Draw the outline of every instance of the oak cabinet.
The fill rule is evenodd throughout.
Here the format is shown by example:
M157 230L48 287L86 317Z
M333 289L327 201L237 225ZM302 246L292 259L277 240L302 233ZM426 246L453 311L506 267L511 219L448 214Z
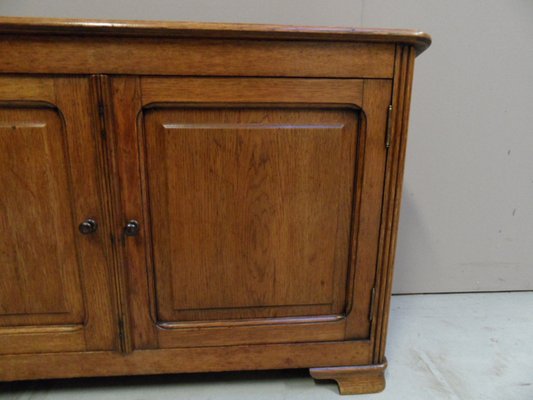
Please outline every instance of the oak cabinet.
M129 283L137 298L130 300L139 311L130 316L138 330L132 332L132 347L139 348L305 342L326 340L363 339L369 334L369 304L376 259L351 260L355 244L352 229L353 215L361 212L356 206L357 186L361 187L361 205L368 220L359 224L359 233L366 245L377 251L378 223L383 185L376 184L383 176L386 150L384 146L386 111L391 93L391 82L368 82L366 89L376 103L366 110L373 122L369 128L375 137L373 142L365 142L361 134L362 115L357 106L363 102L363 80L252 78L127 78L110 78L111 91L117 99L131 99L138 87L138 97L133 101L115 106L112 113L121 120L129 121L128 135L118 135L117 163L121 172L136 171L136 175L120 183L119 192L126 194L126 201L140 206L122 219L135 218L143 228L141 236L127 241L125 257L128 261ZM365 173L361 165L363 151L376 159L376 170ZM361 285L356 292L349 269L359 261L356 269ZM147 283L152 289L150 297L146 295ZM366 178L368 185L356 184Z
M316 379L336 379L342 393L364 393L383 389L384 348L406 136L409 97L414 55L429 46L428 35L407 31L363 31L244 25L41 20L2 18L0 26L0 132L0 271L0 380L85 376L281 368L309 368Z
M74 77L49 78L1 76L0 81L0 186L2 190L0 200L0 354L103 350L113 350L117 342L110 282L111 272L106 259L107 248L102 233L82 236L76 227L80 220L95 219L104 227L110 224L104 212L106 198L102 196L101 175L93 119L98 107L93 101L89 79Z

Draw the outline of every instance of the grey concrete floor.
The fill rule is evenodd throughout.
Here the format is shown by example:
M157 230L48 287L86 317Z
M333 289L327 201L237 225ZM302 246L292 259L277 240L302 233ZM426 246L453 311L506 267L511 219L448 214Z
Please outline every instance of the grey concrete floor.
M425 295L393 296L387 356L389 360L386 390L381 394L352 396L360 400L406 399L411 400L445 399L458 400L533 400L533 292L517 292L513 293ZM308 375L306 370L289 371L241 372L143 377L104 378L5 383L0 383L0 399L71 399L82 400L97 399L127 400L169 399L261 399L270 400L293 399L340 399L335 383L315 383Z

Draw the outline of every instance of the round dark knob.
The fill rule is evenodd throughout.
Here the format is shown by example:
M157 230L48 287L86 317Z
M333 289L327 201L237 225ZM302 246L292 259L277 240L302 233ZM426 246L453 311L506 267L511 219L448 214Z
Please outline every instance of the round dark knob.
M126 225L124 229L124 232L126 236L135 236L138 234L139 230L139 225L138 221L134 220L129 220Z
M82 222L79 226L79 230L83 235L91 234L95 232L96 232L98 226L95 220L93 219L86 219L86 220Z

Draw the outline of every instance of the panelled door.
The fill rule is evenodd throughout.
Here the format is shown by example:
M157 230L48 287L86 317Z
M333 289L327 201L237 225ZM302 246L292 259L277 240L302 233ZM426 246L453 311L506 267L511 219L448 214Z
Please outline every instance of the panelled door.
M14 76L0 76L0 354L41 353L113 349L118 342L111 295L111 274L107 262L109 233L105 234L108 223L103 212L103 200L101 175L102 161L98 152L98 122L97 103L93 97L89 78L68 78L26 77Z
M132 344L136 349L369 339L371 325L371 299L377 259L385 157L386 114L391 94L390 80L245 78L114 77L110 79L114 137L122 223L131 226L124 236L124 254Z

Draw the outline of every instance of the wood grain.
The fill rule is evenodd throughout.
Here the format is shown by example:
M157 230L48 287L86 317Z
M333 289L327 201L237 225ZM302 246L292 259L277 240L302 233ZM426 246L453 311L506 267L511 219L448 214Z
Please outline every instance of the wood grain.
M371 296L372 290L375 286L375 277L377 266L377 255L384 181L383 176L385 168L386 154L385 141L387 125L387 111L391 95L391 82L387 80L364 80L364 87L363 110L365 115L364 126L364 141L361 145L364 150L364 155L359 161L358 167L361 171L361 179L355 203L354 232L352 238L352 250L351 254L354 267L351 271L353 282L352 288L355 295L350 303L347 323L346 338L370 337L370 318ZM355 316L364 314L368 317L364 321L360 318L350 317L351 313Z
M149 220L144 207L145 201L142 190L143 181L142 166L143 159L140 155L140 144L139 140L141 101L140 79L136 77L110 77L108 86L104 88L109 107L107 131L111 158L110 162L114 178L112 180L115 203L115 225L114 229L116 248L120 257L119 271L121 291L125 295L120 299L127 312L124 316L125 338L124 347L128 352L135 348L158 348L157 327L153 324L155 312L154 296L152 292L149 250L144 244L147 240L146 227ZM140 225L140 231L137 237L125 237L123 230L126 222L131 219L137 220Z
M107 197L101 185L103 179L97 144L102 138L99 124L97 104L89 79L74 77L53 78L57 106L63 116L67 130L66 138L69 150L69 162L72 186L72 203L71 208L76 224L72 228L76 233L79 261L81 265L81 273L86 311L84 323L86 334L86 345L88 350L106 350L115 348L117 329L113 298L113 277L107 250L110 246L109 235L109 217L103 204ZM99 222L100 228L95 235L82 235L76 230L79 223L89 217L93 217Z
M2 191L0 202L0 264L2 268L2 278L0 282L0 326L39 324L64 324L81 323L83 319L83 305L76 252L73 216L64 210L70 209L71 199L67 161L67 149L64 140L65 131L58 111L50 108L12 108L2 107L0 111L0 184Z
M290 315L313 315L341 313L344 307L344 290L336 290L347 286L346 278L357 133L357 118L353 110L321 110L237 107L231 108L149 110L145 115L147 171L152 219L153 251L157 291L158 317L160 321L278 317Z
M431 37L426 33L414 30L400 29L388 29L341 27L309 26L299 26L264 24L208 23L202 22L147 21L102 20L76 19L33 18L23 17L0 17L0 32L10 33L27 34L35 33L39 34L88 35L107 35L148 37L152 36L161 37L239 38L304 40L317 39L325 41L351 41L375 43L387 42L396 43L403 43L414 47L417 55L423 52L431 43Z
M368 365L369 343L364 341L344 341L315 343L255 345L207 347L155 350L138 350L126 355L115 352L80 352L1 356L0 380L8 381L30 379L85 377L193 372L301 368L312 366L322 367L340 365Z
M373 392L384 388L385 345L399 213L414 57L430 45L430 36L419 32L364 29L232 24L31 19L0 17L0 273L0 380L280 368L310 368L314 378L337 380L341 393ZM80 235L76 226L88 217L98 220L99 228L93 235ZM141 225L137 236L125 236L124 227L133 218ZM384 145L390 131L390 147Z
M385 181L386 188L384 201L382 230L381 259L379 266L378 279L379 294L377 305L377 313L378 317L375 322L375 346L374 362L379 363L385 359L385 349L393 278L394 264L401 200L401 195L407 138L407 132L415 53L411 48L398 47L397 51L395 71L393 102L392 134L391 149L387 162Z
M3 328L0 331L0 364L1 362L1 355L8 354L25 354L54 353L82 351L86 351L86 339L83 325L41 325L39 326L22 326Z
M205 39L179 39L149 38L66 36L18 36L0 35L0 72L13 73L121 74L154 75L252 76L345 77L392 78L394 54L394 45L385 43L372 45L363 43L339 42L328 43L307 41L300 43L288 41L268 41Z
M89 349L113 349L115 334L109 271L104 250L108 244L102 240L101 232L82 237L77 228L80 222L90 217L105 226L106 216L101 209L101 195L98 190L99 171L95 149L94 124L95 105L91 103L90 87L86 78L43 78L15 77L0 77L0 129L1 157L0 180L3 192L0 202L1 267L3 274L0 283L0 352L18 352L67 351ZM51 328L29 334L31 327ZM78 327L68 332L61 327L74 325Z
M349 395L382 392L385 388L385 383L384 372L387 365L386 360L384 363L375 365L346 366L338 367L311 368L310 373L313 378L320 379L335 380L338 385L339 391L341 395Z
M157 237L152 232L153 225L163 232L169 232L165 227L168 212L175 213L179 205L166 206L166 200L171 193L182 193L177 199L188 196L185 187L178 192L176 184L171 185L172 191L165 190L160 193L159 187L166 188L165 175L167 171L160 168L146 174L146 177L141 176L142 191L144 194L138 193L137 179L132 178L122 179L120 184L123 189L119 189L123 193L129 193L125 196L129 200L125 207L131 207L134 198L151 205L142 212L143 230L139 237L128 239L125 242L127 247L132 246L132 254L126 254L128 261L128 274L130 278L130 285L134 285L135 290L131 290L130 310L131 304L136 303L135 310L147 310L143 312L132 313L131 318L135 320L135 329L132 330L133 336L140 335L140 332L146 333L134 340L139 342L140 348L173 347L185 345L202 345L203 341L199 339L196 342L189 340L185 327L180 325L190 319L188 324L196 319L198 329L208 328L200 323L205 318L219 318L212 321L220 321L220 334L216 335L219 344L225 343L245 343L246 338L259 337L255 332L264 331L264 340L273 340L269 338L277 338L278 341L290 340L292 334L296 338L308 337L310 339L324 329L324 332L333 332L331 338L339 337L337 328L332 331L329 324L319 319L320 313L302 313L302 306L293 305L293 314L295 317L306 314L317 317L315 328L317 332L314 334L307 330L304 336L289 332L296 332L297 326L291 326L289 322L283 323L286 324L286 334L282 334L279 328L272 327L270 332L263 327L259 329L251 323L241 329L242 334L233 336L231 330L221 329L233 326L234 323L239 327L243 317L252 320L257 317L257 312L267 312L257 307L254 309L240 307L232 311L231 308L216 308L211 310L180 310L181 314L179 318L176 315L170 315L169 322L158 317L157 309L166 307L170 312L175 313L174 309L173 291L169 289L163 300L160 298L157 305L156 296L162 286L164 288L174 281L168 278L168 273L173 270L164 266L169 264L165 261L162 265L153 255L146 258L147 265L135 254L157 254L155 247L172 248L167 243L171 234L160 233ZM183 115L180 114L180 120L189 115L210 113L214 106L215 110L233 109L234 114L227 115L247 115L247 113L257 113L264 109L265 102L283 111L280 115L300 112L304 117L306 114L325 113L325 116L339 109L339 105L353 113L364 103L362 90L364 82L360 80L342 80L342 81L332 79L319 80L316 86L312 84L315 80L292 80L292 79L279 80L279 79L240 78L240 79L231 79L231 78L141 78L142 103L148 105L143 113L141 108L127 108L128 116L120 116L120 121L131 121L137 118L139 122L143 120L143 115L165 115L166 112L172 118L178 104L183 104L185 109L193 110L183 114L183 108L179 109ZM113 133L126 149L134 145L139 147L140 154L148 155L146 161L144 155L137 162L130 151L123 152L117 147L117 165L123 164L121 167L124 172L119 175L123 177L139 169L149 171L152 159L152 165L180 165L176 164L177 157L187 157L188 154L196 154L190 151L199 151L195 149L202 149L204 146L199 145L187 151L176 148L169 153L171 158L165 162L166 150L158 148L149 156L149 144L138 138L146 135L150 128L147 117L145 123L138 123L135 128L130 122L127 129L122 128ZM353 251L340 240L334 243L339 248L334 251L344 251L347 268L345 273L336 274L335 283L331 286L340 293L346 293L345 290L348 288L350 296L356 296L349 301L358 305L357 311L346 310L349 311L348 318L350 325L360 327L360 330L350 332L351 337L368 338L370 289L353 292L354 276L373 276L375 265L361 257L361 265L357 269L357 274L351 274L349 280L346 279L348 270L353 270L354 266L348 257L347 251ZM384 135L384 132L377 132L383 127L386 119L386 113L372 111L371 102L368 109L362 111L369 114L372 120L370 126L372 128L366 133L371 135ZM135 83L133 78L114 78L117 82L114 94L121 99L132 98L132 94L123 93L121 87L125 88ZM353 203L353 189L351 189L349 207L344 212L349 221L350 238L353 236L352 218L359 220L359 217L351 214L356 211ZM355 169L355 163L352 162L352 167L344 170L343 174L351 175L350 182L362 182L363 167ZM287 312L291 308L287 304L278 304L270 314L262 314L272 320L272 324L280 324L276 321L276 315L284 315L279 313ZM367 157L375 157L370 155L377 153L385 154L383 143L378 140L372 140L367 148L368 154ZM195 168L188 175L183 175L190 188L194 187L196 181L205 175L201 173L193 179L191 173L195 174L197 168L203 168L202 163L195 164ZM254 301L250 294L254 292L244 285L245 290L241 290L240 298L249 303ZM383 98L390 97L389 86L378 84L375 90L383 92ZM202 287L202 296L199 296L192 291L190 293L196 295L197 300L205 301L202 297L221 296L220 294L210 294L213 290L206 292ZM366 184L363 189L369 194L381 190L379 186ZM162 249L158 254L164 254L164 259L179 262L179 255L164 254ZM367 207L375 207L375 211L380 209L379 194L377 200L370 200ZM367 225L362 227L362 233L371 229L372 219L364 219L363 223ZM182 213L182 217L176 219L175 226L181 226L183 219L187 214ZM317 90L319 88L323 94L323 99L327 102L325 105L319 102L321 100ZM227 275L235 279L242 279L236 271ZM198 313L203 311L212 313L199 319ZM191 136L182 136L184 139L202 137L202 133ZM339 302L338 305L342 303L342 314L347 307L347 301ZM279 186L278 183L268 190L274 194ZM251 132L261 132L260 126L253 126ZM131 208L130 215L140 215L142 213ZM115 109L126 111L125 103L121 100L121 107ZM213 170L225 171L220 165L213 166ZM226 189L215 190L213 196L217 196ZM160 279L159 289L156 290L155 277ZM152 179L164 183L163 185L153 185ZM207 231L204 232L207 236L216 239L217 235L214 236ZM155 320L165 329L156 329ZM363 160L362 153L358 149L357 158ZM210 207L215 212L217 210L208 202L205 207ZM256 99L261 102L252 104L249 100ZM220 111L212 115L225 116ZM216 159L224 160L221 155L216 155ZM374 122L374 119L381 119L382 123ZM318 154L313 157L319 159L323 156ZM185 173L180 168L170 168ZM229 287L228 284L220 285L218 287ZM250 133L244 136L249 141ZM159 222L150 222L153 217ZM259 288L259 293L268 289ZM373 90L369 90L369 94L375 95ZM220 274L215 268L213 271L215 274ZM302 149L307 149L302 141ZM159 218L154 213L162 213ZM181 290L175 291L179 297ZM158 101L158 92L162 101ZM238 310L240 314L231 314ZM206 241L205 246L212 246ZM179 287L187 290L185 285ZM358 129L359 121L354 129ZM366 173L371 174L372 168ZM255 257L263 262L258 255ZM129 84L126 84L126 79L129 79ZM320 236L323 242L325 236ZM230 290L235 290L232 284ZM181 286L180 279L176 280ZM165 138L165 134L158 136ZM192 162L196 158L189 158ZM156 207L155 211L148 211ZM184 236L183 240L190 240ZM182 90L189 87L191 90ZM320 210L320 213L329 212ZM265 253L267 258L272 257ZM224 291L227 297L228 290ZM190 315L185 319L186 313ZM284 84L288 90L284 90ZM153 201L154 195L157 201ZM188 251L186 257L190 257ZM204 273L204 277L210 276ZM221 88L218 84L222 82ZM355 179L355 172L358 177ZM343 151L347 151L348 146ZM157 141L151 144L157 144ZM328 146L321 145L324 148ZM294 282L294 279L288 280ZM227 131L230 133L234 130Z
M288 106L300 103L310 106L314 104L323 107L328 104L335 105L339 104L350 105L354 108L359 108L362 103L363 95L363 80L357 79L330 79L326 78L314 79L262 78L235 78L185 77L181 78L167 77L140 77L143 106L157 105L161 106L167 103L187 103L208 106L208 101L214 103L253 104L282 103Z

